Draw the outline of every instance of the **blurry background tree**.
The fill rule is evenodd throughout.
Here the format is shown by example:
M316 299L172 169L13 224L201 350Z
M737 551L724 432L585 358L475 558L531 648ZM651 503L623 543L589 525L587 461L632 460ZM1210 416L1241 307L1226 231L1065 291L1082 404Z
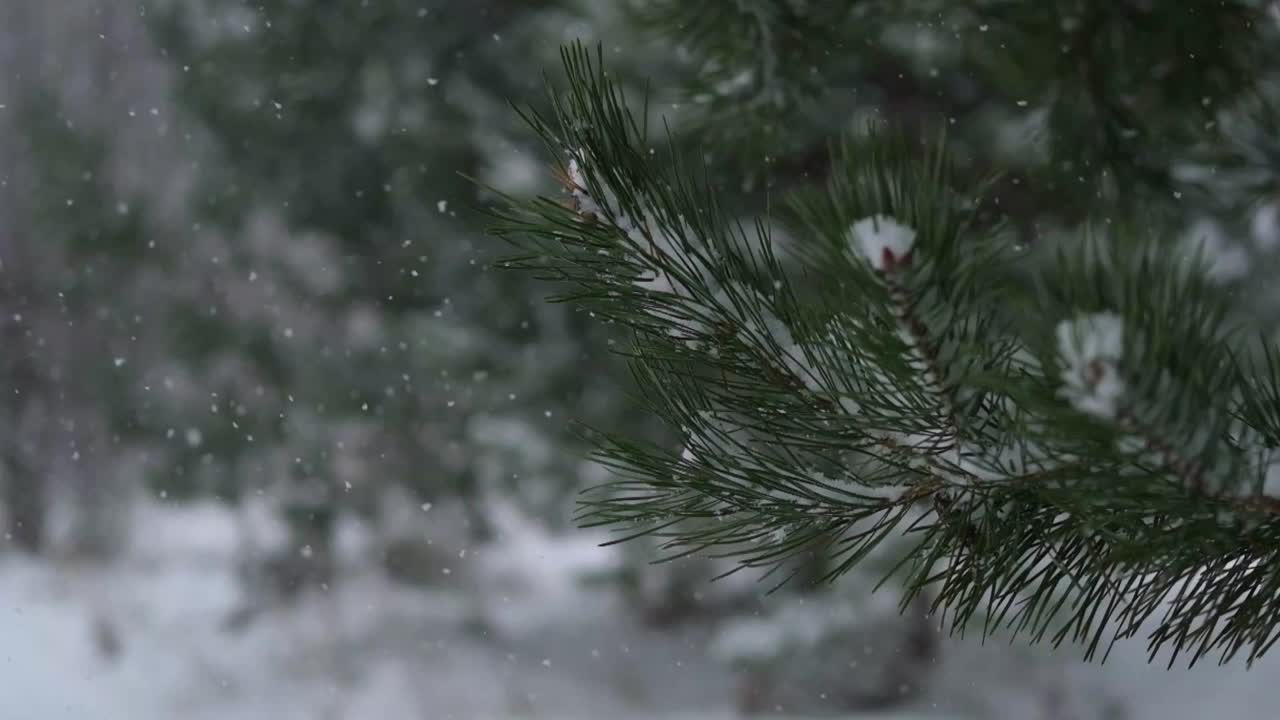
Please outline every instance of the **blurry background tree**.
M276 492L296 538L280 557L314 566L327 557L334 512L373 513L388 482L408 489L420 504L460 499L477 542L491 534L484 504L492 494L517 496L557 524L581 471L563 420L569 412L602 420L619 411L604 371L607 352L586 355L579 340L589 326L563 308L534 305L527 280L489 270L494 250L473 232L484 197L466 175L520 194L547 188L550 178L533 154L533 139L505 103L537 99L541 74L572 17L551 2L480 2L461 14L444 2L245 3L229 2L156 2L149 18L158 47L182 70L176 82L178 103L195 128L189 147L202 159L195 199L201 255L217 258L202 288L173 309L183 365L203 376L191 404L170 409L188 418L208 394L226 409L195 429L181 483L165 478L170 491ZM154 431L176 423L156 412Z
M29 8L10 6L0 22L19 31L21 40L4 43L6 113L0 113L0 130L8 140L0 145L0 286L3 299L4 379L8 399L3 406L3 480L7 533L21 549L42 552L53 539L74 556L109 557L122 541L134 485L129 478L145 465L145 451L122 437L136 416L127 391L136 366L127 364L136 353L158 351L140 341L142 314L153 300L146 277L152 268L145 229L148 213L131 189L121 186L111 164L117 133L84 120L83 107L69 106L64 89L54 80L60 70L37 62L49 39L48 29ZM98 100L85 92L79 102Z
M9 347L15 352L6 355L14 401L6 406L6 493L10 532L21 547L38 552L47 540L51 497L60 490L69 493L76 512L70 520L70 548L75 555L110 555L120 540L131 487L117 476L136 471L134 448L120 436L136 424L137 412L127 395L128 359L136 352L141 314L151 299L146 293L149 263L143 226L144 208L117 197L107 176L104 141L98 133L80 128L61 111L59 101L33 87L18 114L14 130L26 140L23 172L7 185L12 194L10 220L24 223L5 232L5 292ZM62 487L49 481L60 477Z

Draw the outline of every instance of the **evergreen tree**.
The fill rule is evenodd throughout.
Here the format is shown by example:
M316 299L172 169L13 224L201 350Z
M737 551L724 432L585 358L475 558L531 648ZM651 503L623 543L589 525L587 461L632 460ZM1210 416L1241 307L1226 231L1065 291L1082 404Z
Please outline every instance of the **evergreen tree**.
M136 375L129 363L146 344L140 337L150 263L141 204L116 192L108 175L108 145L99 132L79 125L63 111L59 99L46 89L26 86L10 120L12 133L23 139L4 164L11 171L0 188L5 227L0 232L0 299L6 348L3 374L9 398L0 417L3 428L2 475L9 536L17 547L36 553L50 541L48 515L58 495L70 497L76 518L68 550L76 554L108 555L120 539L122 507L129 497L127 486L116 478L133 461L135 416L131 393Z
M661 538L670 554L717 553L788 579L811 565L796 558L823 557L822 579L835 579L891 547L904 605L924 595L955 630L1011 628L1033 639L1081 642L1090 656L1148 629L1152 654L1256 658L1271 646L1277 621L1275 442L1280 384L1272 329L1240 295L1249 278L1222 265L1236 245L1205 248L1195 223L1211 216L1253 233L1249 256L1271 250L1280 170L1274 151L1278 16L1267 2L1233 2L1161 7L1150 3L856 3L831 16L817 4L763 0L728 4L644 3L639 18L682 39L695 86L663 131L653 115L669 105L661 90L641 100L604 72L605 60L578 46L564 51L567 90L553 92L554 112L525 114L554 155L564 195L508 205L494 231L527 250L509 264L569 284L562 297L634 335L627 352L646 407L683 438L674 448L606 432L597 437L602 457L620 476L583 500L583 521ZM766 183L726 183L755 174ZM737 220L754 203L756 221Z
M552 2L481 2L460 13L448 2L327 3L153 2L149 18L157 44L179 69L175 90L200 161L194 251L185 254L193 272L206 273L202 288L177 301L172 320L182 367L199 391L152 413L155 430L188 427L186 457L164 481L169 492L268 493L277 496L295 537L279 558L288 585L326 581L325 561L336 516L344 511L372 515L390 485L410 490L424 509L460 498L476 540L489 534L484 499L493 494L515 494L554 523L582 470L559 419L573 412L604 421L620 411L602 371L608 353L583 354L578 340L591 327L580 315L523 301L540 291L524 279L489 269L496 252L482 241L483 218L472 209L493 200L466 177L491 179L510 192L530 194L549 183L534 167L535 136L504 109L507 98L535 100L541 89L539 56L550 60L568 13ZM191 424L212 397L220 413Z

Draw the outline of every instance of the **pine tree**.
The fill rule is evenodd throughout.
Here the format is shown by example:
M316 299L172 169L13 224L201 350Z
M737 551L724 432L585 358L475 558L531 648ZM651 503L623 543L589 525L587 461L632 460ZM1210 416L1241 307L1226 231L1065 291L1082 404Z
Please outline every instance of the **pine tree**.
M503 112L506 98L538 99L538 52L553 58L553 35L570 15L555 2L481 2L460 13L449 2L404 1L310 5L282 1L154 2L148 15L155 43L176 66L175 93L200 167L193 211L198 219L189 265L207 276L198 290L175 304L176 354L200 391L151 414L156 430L189 428L181 460L164 485L171 495L211 492L232 499L260 491L277 498L294 538L277 559L288 586L326 583L329 571L308 572L325 564L334 525L342 514L376 515L389 487L407 490L423 508L460 501L477 541L488 535L487 497L515 495L553 523L567 522L563 498L577 489L581 463L569 448L578 442L558 422L573 409L602 421L617 415L620 405L592 369L609 360L606 352L583 356L579 340L592 326L580 315L523 301L539 292L528 280L490 270L496 251L483 242L483 218L470 207L493 201L465 177L491 178L510 192L529 194L551 182L529 168L537 140L516 118ZM194 423L215 394L223 413Z
M902 583L904 607L923 596L954 631L1010 629L1034 640L1081 642L1088 656L1104 655L1113 641L1146 632L1152 656L1254 660L1271 646L1280 615L1274 557L1280 496L1272 453L1280 427L1280 361L1269 321L1240 298L1249 274L1223 265L1231 246L1206 247L1196 221L1247 228L1259 257L1272 248L1280 169L1275 152L1277 15L1266 2L1196 3L1175 8L1139 3L858 3L832 17L816 4L762 1L731 4L644 3L639 18L682 40L694 87L663 127L656 116L673 103L660 90L643 97L605 71L606 59L579 46L564 51L566 86L553 86L553 112L524 114L545 140L563 186L562 196L507 204L493 230L526 251L508 264L563 283L562 299L633 335L626 351L644 406L682 437L683 446L654 445L624 434L598 433L600 456L619 476L582 500L582 522L661 539L669 556L712 552L786 580L803 572L802 556L826 557L822 579L837 579L889 546L900 550L885 575Z
M64 111L61 99L46 89L20 83L9 131L22 139L4 165L12 171L0 189L6 224L0 249L0 294L6 350L3 373L11 398L0 415L4 438L0 461L9 534L16 546L28 551L43 551L50 540L47 517L57 495L72 499L75 520L67 550L76 555L109 555L121 539L122 506L129 496L119 476L133 458L136 424L132 360L139 349L139 320L147 305L143 297L150 265L142 204L115 189L109 174L107 141L97 129L82 126Z

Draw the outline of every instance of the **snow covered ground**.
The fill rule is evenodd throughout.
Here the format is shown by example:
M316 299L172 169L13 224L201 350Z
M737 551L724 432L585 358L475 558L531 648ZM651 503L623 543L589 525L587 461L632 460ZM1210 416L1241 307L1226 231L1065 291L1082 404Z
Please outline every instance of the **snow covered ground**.
M35 562L9 552L0 557L0 720L169 720L307 720L527 718L729 718L734 679L706 656L707 635L688 631L660 633L627 620L608 591L571 589L569 573L608 559L585 535L555 538L508 518L508 542L459 558L490 591L482 593L462 582L452 589L426 591L393 584L374 569L346 574L332 591L289 610L268 611L240 630L228 628L227 618L244 601L233 569L239 522L226 510L210 505L181 508L146 507L138 513L132 549L108 568ZM867 718L953 717L1061 720L1101 716L1076 714L1072 707L1112 707L1115 719L1272 718L1280 691L1273 683L1279 657L1246 672L1242 666L1167 671L1146 665L1139 645L1126 646L1104 667L1084 665L1064 656L966 642L948 645L929 694L912 714L871 715ZM353 531L343 550L358 559L362 540Z
M545 717L590 718L634 715L639 707L673 712L681 706L707 707L728 697L726 676L707 664L689 673L698 656L697 637L675 638L644 633L617 620L616 600L602 591L564 595L566 584L557 569L598 549L575 541L552 543L530 533L498 557L486 560L482 550L458 561L483 566L477 575L533 570L534 584L507 577L512 593L480 597L465 588L429 592L387 582L378 566L344 576L328 595L309 598L295 609L269 611L238 631L227 628L227 618L244 602L233 568L238 521L216 506L138 512L134 549L109 567L52 566L9 554L0 556L1 720L192 718L198 720Z

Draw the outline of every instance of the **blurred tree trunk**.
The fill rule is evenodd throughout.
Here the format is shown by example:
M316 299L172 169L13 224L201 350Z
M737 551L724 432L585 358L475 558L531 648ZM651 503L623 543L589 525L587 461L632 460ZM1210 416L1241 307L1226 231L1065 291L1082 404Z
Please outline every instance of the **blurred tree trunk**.
M16 137L10 124L13 112L0 113L0 399L0 500L4 507L7 540L28 553L43 550L45 532L46 488L31 462L23 441L24 415L29 404L38 394L36 369L30 356L29 329L34 319L29 316L31 267L23 247L28 195L23 171L21 137ZM0 82L0 96L17 95L24 83L29 82L30 60L24 51L28 43L29 9L24 3L0 3L0 59L7 70Z
M7 517L7 533L13 545L27 552L39 554L44 548L47 500L44 484L37 474L31 471L10 447L5 447L3 499Z
M315 478L301 477L294 479L294 484L280 509L290 536L282 555L273 558L271 569L278 584L278 589L286 600L294 599L310 588L326 589L331 586L335 575L334 528L337 515L336 498L330 483Z
M0 257L5 266L0 268L0 309L5 315L0 321L3 327L2 340L5 356L3 363L4 392L3 416L0 420L0 470L3 474L3 487L0 491L6 514L8 536L13 544L28 552L40 552L44 545L46 511L48 502L46 480L32 461L32 449L27 446L26 428L29 412L40 409L31 405L39 395L39 377L29 356L27 338L14 281L16 273L8 267L7 258Z

